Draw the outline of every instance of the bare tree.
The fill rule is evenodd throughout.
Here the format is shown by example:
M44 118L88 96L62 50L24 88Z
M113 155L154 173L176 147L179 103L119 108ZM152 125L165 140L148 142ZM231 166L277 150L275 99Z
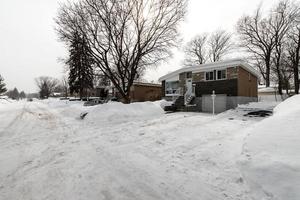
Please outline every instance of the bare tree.
M208 55L207 48L207 38L208 38L207 34L203 34L195 37L189 42L186 45L184 50L185 52L186 57L185 61L185 65L191 65L198 64L200 65L205 63L207 59Z
M298 94L299 94L299 75L300 49L300 27L299 25L293 29L289 34L288 56L289 57L290 65L291 65L293 70L294 80L295 93Z
M258 67L264 67L259 69L266 83L266 87L270 86L271 59L272 52L275 47L276 43L276 39L274 34L272 33L270 25L270 19L266 18L262 18L261 13L261 8L259 7L253 16L248 16L242 17L239 21L237 25L237 30L240 37L241 43L241 47L246 48L249 53L252 54L256 61L263 61L264 65L259 64Z
M36 84L39 89L40 98L44 99L45 98L49 98L49 97L53 92L58 85L58 80L54 78L45 76L42 76L35 79Z
M232 49L233 48L233 44L231 40L231 34L230 34L223 30L219 30L211 34L211 35L208 42L208 51L211 63L212 62L214 62L222 60L224 56L226 56Z
M253 16L246 16L241 18L238 23L237 28L241 41L241 46L246 48L253 56L266 83L266 87L270 87L270 82L271 68L275 72L278 81L279 87L279 93L282 93L282 82L283 78L281 72L282 71L288 71L280 68L287 65L283 65L282 57L285 52L286 44L286 37L288 32L292 27L294 23L298 10L291 1L287 0L282 0L273 8L267 16L262 17L261 7L258 8Z
M282 86L284 77L291 77L285 74L290 71L288 65L284 64L286 58L287 38L287 34L289 30L293 27L295 20L297 16L298 10L290 1L280 1L276 6L271 13L270 18L270 25L272 34L275 36L275 48L272 54L272 60L273 68L277 76L279 94L282 95Z
M76 3L64 5L60 8L59 15L56 20L57 25L57 29L61 39L65 41L70 39L72 32L79 31L87 41L97 66L111 81L123 98L125 103L130 103L130 89L141 68L145 68L151 65L155 65L169 57L171 53L171 48L177 44L177 40L179 33L177 29L179 23L183 18L186 11L186 1L184 0L88 0L82 0Z
M62 76L61 80L59 80L57 85L54 89L55 92L59 92L60 93L66 98L68 97L69 93L69 85L67 76Z

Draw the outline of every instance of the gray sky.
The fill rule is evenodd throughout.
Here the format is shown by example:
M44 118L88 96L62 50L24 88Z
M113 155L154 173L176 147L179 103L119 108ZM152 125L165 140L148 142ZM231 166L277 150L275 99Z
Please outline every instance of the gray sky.
M58 58L66 57L66 51L63 44L59 42L54 30L54 23L53 18L57 15L58 3L64 0L0 0L0 73L5 79L8 89L15 87L26 92L36 92L37 89L34 82L34 78L43 75L51 76L59 78L63 76L64 68L62 63L58 62ZM186 20L180 27L184 41L188 41L192 37L197 34L205 32L211 32L218 29L224 29L230 31L234 31L237 20L244 14L251 14L261 2L266 9L279 0L190 0L190 3ZM175 55L168 62L157 68L147 72L145 78L150 81L152 80L157 81L158 78L168 72L180 68L180 61L184 55L174 49Z

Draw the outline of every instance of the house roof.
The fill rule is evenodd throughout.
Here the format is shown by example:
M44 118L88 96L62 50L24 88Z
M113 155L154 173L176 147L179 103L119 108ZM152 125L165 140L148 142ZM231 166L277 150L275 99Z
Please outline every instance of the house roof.
M161 87L161 84L149 83L138 82L134 82L133 86L134 85L142 86L155 87Z
M159 78L159 81L162 81L171 78L180 74L180 73L192 71L193 72L201 72L205 71L212 70L222 69L226 67L235 67L239 66L250 72L257 77L261 76L260 75L258 71L256 70L244 60L240 59L232 59L234 60L230 60L224 61L211 63L194 66L186 67L182 68L170 73L163 76Z

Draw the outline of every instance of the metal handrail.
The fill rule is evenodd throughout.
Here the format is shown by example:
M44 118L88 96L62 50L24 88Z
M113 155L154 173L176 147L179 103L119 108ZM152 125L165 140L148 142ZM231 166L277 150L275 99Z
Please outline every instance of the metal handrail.
M190 97L195 96L194 92L194 88L192 87L193 88L188 88L188 89L185 94L184 97L185 105L189 104L188 103L188 101L187 101Z

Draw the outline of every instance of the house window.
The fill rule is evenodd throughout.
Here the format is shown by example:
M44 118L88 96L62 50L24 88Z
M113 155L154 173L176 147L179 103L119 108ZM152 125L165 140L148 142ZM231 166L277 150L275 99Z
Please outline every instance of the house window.
M186 78L192 78L192 72L187 72L186 74Z
M217 80L221 80L226 79L226 70L218 70L217 73Z
M179 85L179 81L169 81L171 82L166 82L165 90L166 88L165 93L167 95L173 95L178 93Z
M206 72L206 79L207 81L214 80L214 71L209 71L211 72Z

